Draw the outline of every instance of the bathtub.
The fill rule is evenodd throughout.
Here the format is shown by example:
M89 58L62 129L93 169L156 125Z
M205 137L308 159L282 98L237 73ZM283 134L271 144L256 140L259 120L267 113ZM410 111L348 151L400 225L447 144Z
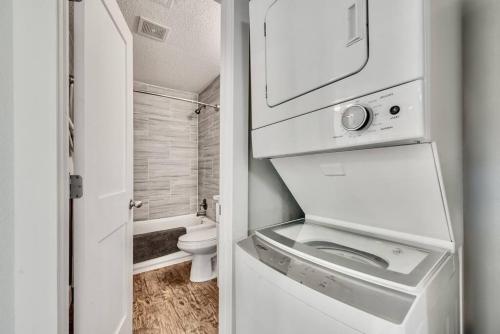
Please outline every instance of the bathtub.
M134 236L141 234L167 230L182 227L186 228L186 233L215 226L215 222L207 217L198 217L194 214L186 215L152 220L133 222L133 230ZM132 273L136 274L172 265L191 260L191 255L182 251L180 251L134 264Z

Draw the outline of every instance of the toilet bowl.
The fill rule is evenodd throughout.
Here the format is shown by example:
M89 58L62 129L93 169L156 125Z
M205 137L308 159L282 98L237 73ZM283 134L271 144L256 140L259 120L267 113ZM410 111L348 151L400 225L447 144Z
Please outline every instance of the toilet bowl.
M186 234L180 237L177 245L179 249L193 255L190 277L191 282L202 282L210 280L216 277L217 269L216 271L217 229L215 226L204 229L200 229Z

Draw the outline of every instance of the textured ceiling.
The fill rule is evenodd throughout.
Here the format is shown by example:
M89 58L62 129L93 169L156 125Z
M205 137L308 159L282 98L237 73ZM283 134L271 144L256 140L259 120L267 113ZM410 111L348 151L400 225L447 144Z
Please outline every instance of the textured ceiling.
M134 79L148 83L165 87L199 93L214 79L218 76L220 64L220 4L213 0L117 0L131 31L134 37ZM138 16L142 16L171 29L166 41L160 42L137 34Z

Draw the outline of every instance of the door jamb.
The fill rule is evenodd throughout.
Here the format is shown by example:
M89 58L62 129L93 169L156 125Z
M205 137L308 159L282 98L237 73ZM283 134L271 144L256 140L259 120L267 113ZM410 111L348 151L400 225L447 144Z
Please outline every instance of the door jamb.
M58 29L57 34L58 60L58 82L57 86L58 94L57 142L57 153L58 199L59 203L58 208L58 236L57 255L58 271L57 275L58 297L57 305L58 311L57 322L57 330L59 334L63 334L68 333L69 327L69 314L70 298L69 275L69 196L68 151L69 136L68 121L69 95L69 30L68 1L63 0L58 2Z
M220 176L221 213L219 231L219 334L231 334L235 332L234 300L235 295L234 282L234 253L236 242L248 236L248 162L249 100L250 84L249 71L249 0L221 0L221 97L220 128Z

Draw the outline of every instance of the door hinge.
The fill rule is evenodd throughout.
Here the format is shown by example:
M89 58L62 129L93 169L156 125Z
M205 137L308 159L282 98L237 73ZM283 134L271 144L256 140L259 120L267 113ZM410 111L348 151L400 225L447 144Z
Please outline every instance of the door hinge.
M67 0L70 2L82 2L82 0Z
M266 38L267 34L267 25L264 21L264 35Z
M81 176L79 175L70 175L70 199L77 199L82 197L83 195L83 180Z
M265 87L265 97L267 100L268 96L268 93L267 84Z

